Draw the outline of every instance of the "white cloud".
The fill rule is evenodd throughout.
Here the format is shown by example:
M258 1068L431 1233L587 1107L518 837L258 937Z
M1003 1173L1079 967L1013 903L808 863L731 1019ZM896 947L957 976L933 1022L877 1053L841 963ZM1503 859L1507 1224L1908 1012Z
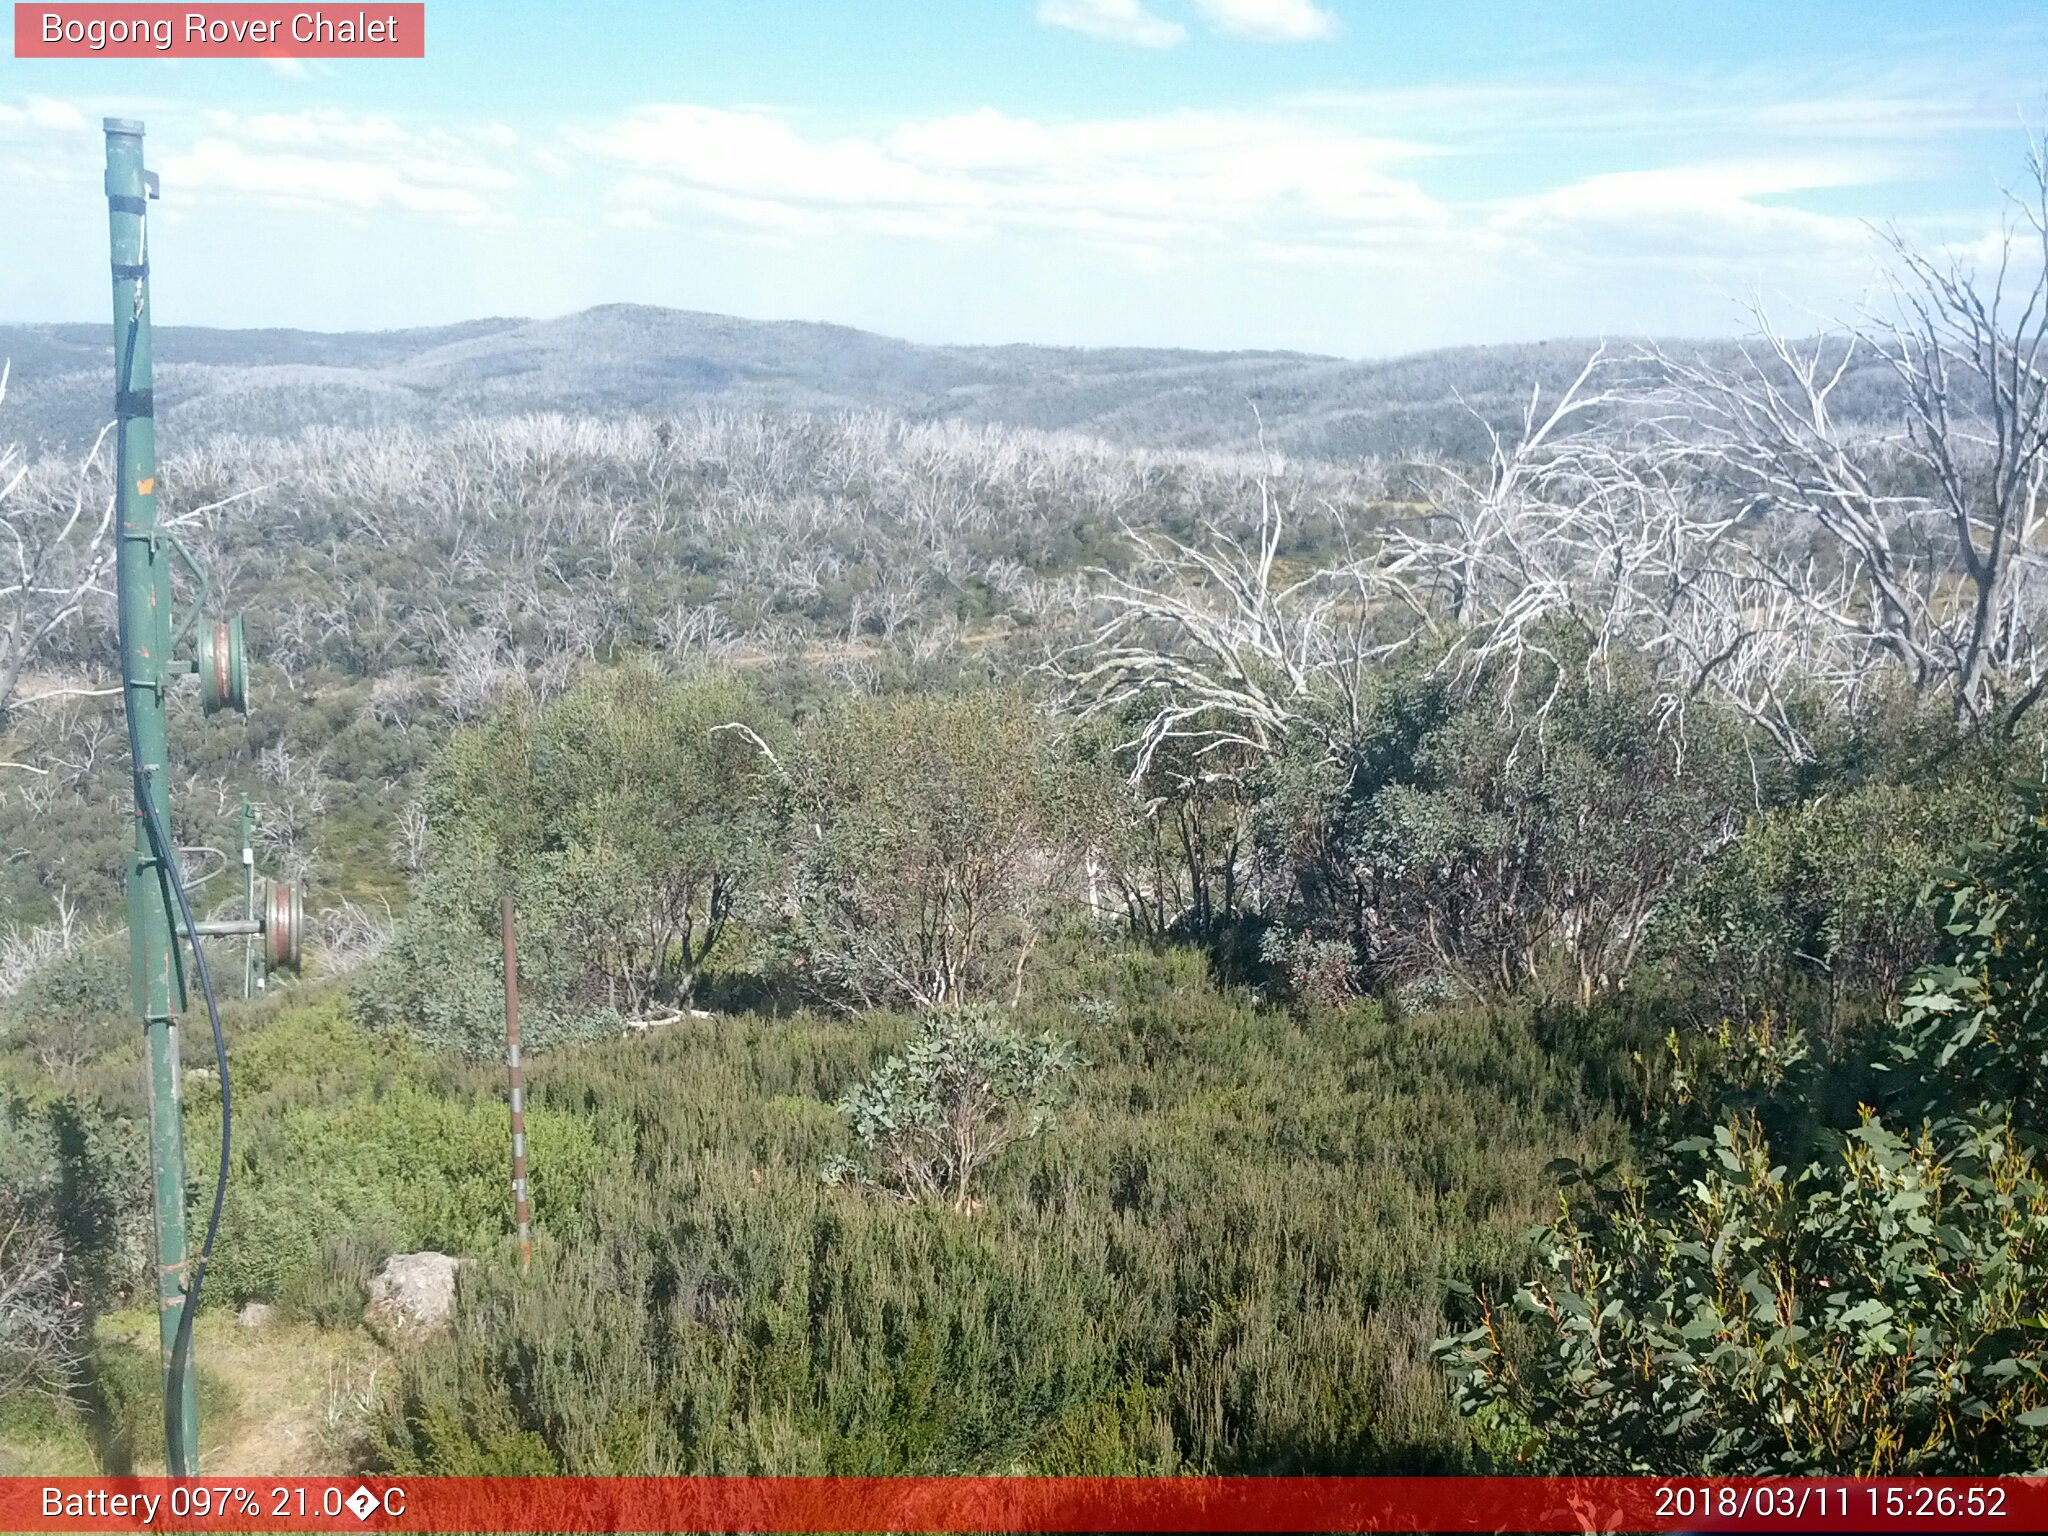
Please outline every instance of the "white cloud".
M630 166L644 173L633 184L643 187L656 180L676 186L795 205L895 208L958 202L961 194L936 176L884 151L877 143L859 138L808 139L784 121L759 112L735 112L683 103L641 108L599 131L572 131L569 142L589 153Z
M1194 0L1196 8L1218 31L1262 41L1298 42L1325 39L1336 34L1338 23L1334 14L1309 0Z
M1789 155L1701 163L1598 174L1508 202L1505 208L1516 216L1606 219L1679 218L1741 207L1768 213L1798 212L1756 201L1803 191L1870 185L1887 179L1882 163L1848 158L1826 158Z
M299 112L243 115L217 110L204 114L205 133L191 144L170 150L164 157L165 182L200 198L241 200L274 207L320 207L366 212L388 209L473 225L497 219L493 197L519 185L520 177L497 158L519 142L510 129L488 122L454 128L415 128L383 115L313 109Z
M2009 99L1994 89L1982 89L1971 94L1918 92L1904 86L1892 92L1813 97L1763 102L1751 108L1755 127L1774 133L1841 139L1920 140L1957 132L2018 129L2022 120Z
M1996 80L1907 75L1847 62L1822 76L1759 68L1662 76L1472 78L1287 96L1232 110L1047 109L845 118L801 106L665 103L568 123L526 102L501 121L366 111L221 112L209 100L149 103L152 157L165 167L167 232L220 256L204 278L172 291L226 322L401 323L478 307L532 314L625 297L740 313L812 315L930 339L1152 340L1351 351L1593 331L1724 329L1720 292L1783 289L1821 310L1860 290L1872 267L1864 216L1901 216L1917 238L1976 256L1993 189L1967 181L1983 158L1966 135L2000 127L2015 92ZM91 269L92 226L65 209L97 184L98 122L90 102L0 95L0 224L11 207L39 238L0 252L0 294L16 313L96 313L105 297L58 274ZM1126 5L1047 0L1042 17L1118 15L1161 45L1212 29L1279 39L1327 30L1335 1L1136 0ZM337 263L317 296L266 276L283 209L328 209ZM75 261L48 257L58 230L73 230ZM405 252L407 281L389 281L391 252Z
M1186 39L1186 27L1153 13L1139 0L1039 0L1036 15L1042 24L1073 30L1097 38L1155 48L1173 47Z
M8 208L10 187L18 199L33 192L64 195L68 189L96 187L103 150L97 121L70 103L46 97L32 96L11 101L0 98L0 209ZM23 242L23 249L33 249L35 242Z
M808 136L780 117L684 104L645 107L600 129L569 134L572 147L622 168L609 193L613 211L655 216L680 210L758 228L832 230L957 239L1010 231L1063 234L1117 245L1213 243L1255 238L1287 246L1351 248L1442 226L1447 212L1394 166L1430 154L1430 147L1283 114L1205 111L1072 123L1046 123L985 108L955 117L905 122L881 138Z
M1431 186L1491 151L1367 132L1360 122L1389 123L1388 115L1338 103L1248 111L1187 111L1088 121L1046 121L985 108L945 118L907 120L871 137L819 135L780 115L679 104L643 108L600 128L570 134L567 147L616 168L607 196L608 217L623 228L684 227L744 242L890 241L900 250L982 244L967 261L1015 259L1022 250L1124 273L1231 268L1255 288L1263 275L1310 269L1442 285L1456 272L1480 287L1542 270L1546 281L1627 285L1646 272L1691 286L1745 286L1756 273L1811 264L1813 280L1856 284L1868 260L1868 236L1861 220L1799 207L1800 194L1882 184L1897 177L1903 161L1883 145L1814 146L1586 174L1554 186L1452 199Z
M2021 92L1968 81L1877 82L1871 89L1832 90L1818 80L1702 75L1681 79L1500 78L1491 80L1423 81L1389 88L1307 90L1284 99L1297 110L1343 116L1362 125L1390 125L1408 133L1440 138L1465 153L1509 149L1553 157L1567 164L1624 157L1640 160L1675 153L1752 148L1778 153L1824 145L1845 148L1890 145L1895 153L1930 147L1949 135L2017 127L2012 104Z
M342 207L365 211L386 208L473 220L482 218L489 208L483 197L460 187L429 187L408 179L391 166L294 153L262 153L230 140L214 138L201 140L169 161L165 176L198 193L222 194L277 206Z
M1681 271L1725 285L1747 286L1766 270L1801 271L1802 279L1848 289L1865 281L1874 254L1868 226L1860 219L1822 214L1778 200L1800 191L1862 185L1879 178L1873 166L1854 162L1789 157L1701 163L1590 176L1543 192L1502 200L1475 236L1480 245L1518 251L1549 268L1618 272Z
M44 97L32 96L17 104L0 101L0 131L12 133L23 131L55 133L87 133L92 127L85 114L71 104Z
M309 149L335 149L397 154L405 151L413 144L413 134L394 120L384 115L353 115L330 109L314 109L301 112L245 115L223 110L208 111L204 119L213 130L251 140L267 149L286 146Z
M1174 47L1187 39L1187 27L1148 8L1143 0L1039 0L1036 15L1042 24L1070 29L1101 39L1156 48ZM1338 24L1334 14L1311 0L1193 0L1195 10L1212 28L1227 35L1268 42L1300 42L1334 37Z

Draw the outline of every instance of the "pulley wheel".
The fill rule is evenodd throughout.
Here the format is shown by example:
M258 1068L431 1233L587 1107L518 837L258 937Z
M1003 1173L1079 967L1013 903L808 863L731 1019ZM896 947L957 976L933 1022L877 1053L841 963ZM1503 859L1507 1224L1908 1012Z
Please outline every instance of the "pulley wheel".
M303 924L302 898L296 888L289 883L272 881L265 884L261 909L263 922L262 947L266 972L288 970L296 974L301 970L301 940Z
M242 617L238 615L232 619L211 621L201 626L198 639L198 667L204 712L210 715L229 708L246 714L246 666Z

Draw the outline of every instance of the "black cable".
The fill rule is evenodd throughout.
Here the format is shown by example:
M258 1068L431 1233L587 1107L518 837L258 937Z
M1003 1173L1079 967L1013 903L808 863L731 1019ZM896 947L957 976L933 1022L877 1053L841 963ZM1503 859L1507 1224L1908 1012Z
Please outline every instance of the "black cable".
M160 870L167 879L193 953L195 969L208 1010L214 1044L222 1104L221 1150L211 1212L201 1252L191 1271L165 1383L166 1467L182 1430L182 1395L178 1389L190 1351L193 1325L207 1267L213 1251L224 1204L232 1139L232 1115L228 1057L218 1006L174 846L153 801L148 780L153 768L142 764L131 690L144 685L128 675L129 648L126 603L117 599L117 627L122 654L123 702L136 798ZM140 292L125 340L118 389L120 396L129 397L140 315ZM123 414L117 421L117 474L126 475L128 418ZM118 561L125 561L128 541L125 525L119 529Z
M232 1114L228 1057L220 1015L186 887L167 830L147 793L147 784L138 775L138 789L157 855L172 887L194 958L195 969L208 1010L214 1044L221 1099L222 1122L220 1153L213 1200L205 1237L194 1267L173 1346L171 1379L166 1388L167 1427L177 1421L169 1400L178 1396L176 1385L189 1352L192 1330L207 1267L212 1255L223 1210L232 1140Z

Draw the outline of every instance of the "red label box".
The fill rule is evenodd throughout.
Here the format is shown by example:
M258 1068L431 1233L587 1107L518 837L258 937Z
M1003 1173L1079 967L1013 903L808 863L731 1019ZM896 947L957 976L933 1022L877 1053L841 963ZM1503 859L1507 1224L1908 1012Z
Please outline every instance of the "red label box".
M0 1478L0 1532L133 1532L138 1534L356 1531L364 1536L411 1536L415 1533L901 1532L905 1533L1440 1532L1724 1532L2023 1531L2048 1529L2048 1479L1945 1479L1405 1477L925 1478L919 1477L441 1478L241 1479Z
M228 4L16 3L14 7L14 53L17 58L424 58L425 49L425 4L358 0L351 4L232 3Z

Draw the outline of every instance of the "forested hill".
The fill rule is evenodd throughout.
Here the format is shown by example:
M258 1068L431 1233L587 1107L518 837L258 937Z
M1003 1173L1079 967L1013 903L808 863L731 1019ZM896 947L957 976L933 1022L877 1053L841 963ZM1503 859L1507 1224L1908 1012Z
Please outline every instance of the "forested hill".
M758 321L644 306L608 305L552 320L486 319L427 329L342 333L166 327L156 330L158 403L165 429L191 440L224 431L280 436L310 425L386 425L529 411L677 410L703 403L808 411L878 408L916 420L950 419L1082 432L1130 445L1166 448L1245 447L1264 425L1269 445L1297 455L1340 457L1366 453L1469 452L1481 442L1474 412L1498 419L1518 413L1534 383L1552 395L1576 373L1595 343L1583 340L1451 349L1374 362L1274 351L1216 353L1168 349L926 346L829 324ZM104 325L0 325L0 358L11 359L10 436L57 445L88 439L106 416L112 345Z

